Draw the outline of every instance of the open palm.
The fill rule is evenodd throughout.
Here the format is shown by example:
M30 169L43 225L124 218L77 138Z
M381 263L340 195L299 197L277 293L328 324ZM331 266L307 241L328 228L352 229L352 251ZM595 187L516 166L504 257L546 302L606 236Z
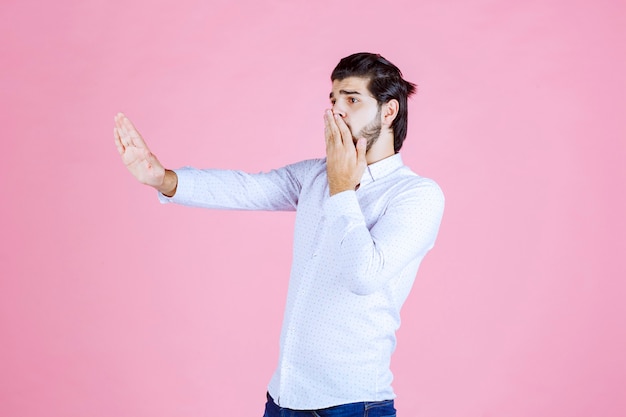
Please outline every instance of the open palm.
M114 136L116 145L123 162L135 178L142 183L148 185L155 187L160 187L164 180L165 170L163 166L153 154L152 154L141 136L130 120L123 113L118 113L115 117L115 121Z

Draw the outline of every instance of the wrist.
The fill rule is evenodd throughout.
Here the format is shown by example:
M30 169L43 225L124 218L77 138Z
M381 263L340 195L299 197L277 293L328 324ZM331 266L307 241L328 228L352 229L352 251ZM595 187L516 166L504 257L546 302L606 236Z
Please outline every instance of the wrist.
M360 184L356 184L358 185L354 186L351 184L341 184L339 185L329 185L329 192L330 196L346 191L356 191L358 188Z
M167 197L173 197L177 189L178 179L177 175L174 171L170 170L165 170L163 181L161 185L155 188L162 194Z

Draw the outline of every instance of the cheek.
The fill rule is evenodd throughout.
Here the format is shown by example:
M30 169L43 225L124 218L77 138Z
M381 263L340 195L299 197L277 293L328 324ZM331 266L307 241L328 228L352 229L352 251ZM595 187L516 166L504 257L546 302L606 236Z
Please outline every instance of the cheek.
M366 118L362 116L360 117L353 117L351 120L351 124L349 125L353 133L357 133L361 131L363 127L367 125L370 120L366 120Z

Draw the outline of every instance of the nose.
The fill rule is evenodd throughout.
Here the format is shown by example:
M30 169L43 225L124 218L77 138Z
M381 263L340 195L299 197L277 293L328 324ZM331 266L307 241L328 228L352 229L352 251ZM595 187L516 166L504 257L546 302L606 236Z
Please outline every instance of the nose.
M338 102L335 102L332 107L333 114L338 115L343 118L347 117L346 116L346 114L345 109L344 109L340 106Z

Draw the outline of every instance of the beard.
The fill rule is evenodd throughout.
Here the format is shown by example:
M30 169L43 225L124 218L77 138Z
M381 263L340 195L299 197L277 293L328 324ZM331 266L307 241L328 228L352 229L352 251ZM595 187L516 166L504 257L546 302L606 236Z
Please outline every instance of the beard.
M356 146L357 140L361 138L365 138L367 142L366 147L366 153L374 145L379 138L381 133L382 128L382 124L380 119L381 113L381 107L379 106L377 114L374 119L360 130L356 135L351 131L353 134L353 140Z

